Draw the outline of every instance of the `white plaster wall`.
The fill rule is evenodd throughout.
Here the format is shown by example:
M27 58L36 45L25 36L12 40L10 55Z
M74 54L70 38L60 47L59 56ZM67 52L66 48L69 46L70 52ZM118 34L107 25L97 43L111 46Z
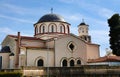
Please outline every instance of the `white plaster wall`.
M0 56L2 56L2 69L8 69L9 67L9 61L10 63L9 58L9 53L0 53Z
M36 66L36 59L40 57L42 57L44 61L44 67L50 66L50 67L54 66L54 55L53 57L54 53L53 55L53 50L47 49L27 49L27 66ZM50 52L47 52L48 51Z
M87 59L96 59L100 57L100 55L99 52L100 54L99 49L99 45L92 44L88 44L87 47Z
M85 64L86 58L86 44L84 42L77 38L71 35L69 36L67 36L63 38L59 39L58 38L55 42L55 57L56 59L55 60L56 66L62 66L60 64L62 63L60 63L63 57L66 57L68 60L72 58L77 59L77 58L81 58L82 64ZM70 41L74 42L76 45L76 50L72 53L70 52L68 48L68 44Z

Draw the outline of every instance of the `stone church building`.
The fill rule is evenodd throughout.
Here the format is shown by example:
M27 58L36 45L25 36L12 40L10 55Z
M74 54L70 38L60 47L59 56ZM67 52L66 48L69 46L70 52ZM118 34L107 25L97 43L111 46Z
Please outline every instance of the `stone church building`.
M90 59L96 59L100 57L99 52L99 45L91 42L91 37L89 34L89 26L84 22L80 23L78 26L78 31L79 35L75 35L71 33L70 32L70 23L66 22L62 16L56 14L50 13L51 14L46 14L41 17L38 21L38 22L34 24L34 35L33 37L27 36L21 36L19 31L17 35L7 35L5 39L3 40L2 44L2 48L0 52L0 68L3 69L12 69L19 68L22 66L32 66L51 67L68 67L82 65L87 65L87 61Z

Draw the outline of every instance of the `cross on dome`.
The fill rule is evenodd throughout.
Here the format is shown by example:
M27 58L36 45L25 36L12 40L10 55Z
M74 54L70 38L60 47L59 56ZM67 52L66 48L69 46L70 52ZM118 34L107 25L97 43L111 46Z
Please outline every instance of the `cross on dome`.
M53 14L53 8L51 8L51 14Z

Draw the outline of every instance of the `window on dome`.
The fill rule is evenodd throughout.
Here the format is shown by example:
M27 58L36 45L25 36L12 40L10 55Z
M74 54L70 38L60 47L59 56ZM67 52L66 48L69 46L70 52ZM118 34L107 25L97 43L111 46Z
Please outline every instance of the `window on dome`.
M60 31L62 34L62 26L60 26Z
M43 26L43 33L45 33L45 26Z
M51 32L54 32L54 26L52 24L51 28Z
M35 34L39 33L38 32L38 30L36 26L35 28Z

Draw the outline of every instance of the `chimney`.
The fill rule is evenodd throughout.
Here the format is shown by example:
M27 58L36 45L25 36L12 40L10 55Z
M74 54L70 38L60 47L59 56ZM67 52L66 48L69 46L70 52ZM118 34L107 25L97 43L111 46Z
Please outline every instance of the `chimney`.
M19 57L20 49L20 45L21 39L20 32L18 32L17 36L17 40L16 44L17 42L16 53L16 65L15 63L17 69L19 65Z

